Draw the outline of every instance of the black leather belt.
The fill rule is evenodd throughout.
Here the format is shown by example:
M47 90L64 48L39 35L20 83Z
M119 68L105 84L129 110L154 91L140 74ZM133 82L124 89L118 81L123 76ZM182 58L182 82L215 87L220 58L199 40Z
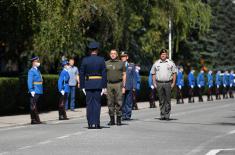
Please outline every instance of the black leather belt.
M157 83L171 83L172 81L173 80L165 81L158 81L157 79Z
M122 80L118 81L108 81L109 84L113 84L122 82Z

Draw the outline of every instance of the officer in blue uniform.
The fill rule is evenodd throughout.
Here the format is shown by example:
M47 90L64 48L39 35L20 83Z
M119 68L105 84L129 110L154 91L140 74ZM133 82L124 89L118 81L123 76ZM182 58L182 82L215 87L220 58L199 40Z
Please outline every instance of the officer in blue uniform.
M133 92L135 92L137 84L136 78L135 65L132 63L128 63L128 59L129 59L128 55L126 51L122 51L124 52L121 52L121 60L125 63L126 69L126 85L124 86L126 91L125 92L123 99L123 105L122 112L123 112L122 116L122 120L130 120L131 118L132 113L133 99Z
M153 84L152 77L152 75L150 71L148 78L148 85L150 89L149 101L150 103L150 108L156 108L155 100L156 98L156 90Z
M213 90L213 84L214 86L213 81L213 77L212 73L214 73L210 70L207 75L207 82L208 88L207 101L213 101L213 96L212 98Z
M220 97L221 91L220 92L221 85L221 81L222 83L221 78L221 71L218 70L216 74L215 84L216 86L216 100L220 100L222 98Z
M195 70L194 72L193 68L188 75L188 79L189 89L189 96L188 103L194 103L194 90L196 83L194 75Z
M138 63L135 67L136 77L136 85L137 83L136 87L136 91L133 91L133 105L132 110L138 110L138 105L137 104L138 98L140 94L141 81L140 70L141 69L139 64Z
M70 77L68 72L69 66L69 62L66 60L62 62L62 65L63 69L60 74L59 76L58 83L58 90L60 93L60 98L58 108L59 116L59 120L68 120L68 119L65 109L65 104L67 100L68 96L69 91L70 93L69 81Z
M233 70L230 72L229 79L229 94L230 98L234 98L233 92L233 88L235 84L234 81L234 77L235 79L234 75L234 71Z
M182 90L184 86L184 81L183 70L183 66L180 66L178 70L176 83L177 89L177 104L181 104L182 103L183 104L184 103L183 96L183 91ZM181 100L183 102L180 102L180 98Z
M101 97L105 92L107 85L107 77L105 61L103 57L97 56L99 47L99 43L94 41L89 44L88 47L90 51L90 56L86 57L82 60L82 63L80 69L80 86L83 92L86 96L87 117L88 123L88 129L93 129L93 128L97 129L101 129L100 124L101 101Z
M225 71L223 75L223 97L224 99L228 99L228 95L229 83L229 75L228 71Z
M198 90L199 98L199 102L203 102L203 100L202 96L204 91L205 83L204 75L204 71L202 68L201 70L197 77L197 82Z
M40 97L43 93L43 81L42 76L38 68L40 65L39 57L35 56L36 57L31 57L33 58L29 60L32 62L32 67L28 72L28 78L27 80L28 90L30 94L30 108L31 124L41 124L41 123L38 112L37 107L39 100Z

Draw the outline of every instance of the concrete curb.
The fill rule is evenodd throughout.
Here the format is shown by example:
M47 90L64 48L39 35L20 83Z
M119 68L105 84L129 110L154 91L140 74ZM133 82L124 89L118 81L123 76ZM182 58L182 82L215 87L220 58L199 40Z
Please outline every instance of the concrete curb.
M29 114L26 114L22 115L6 116L0 117L0 128L11 127L22 126L29 125L30 123L30 118ZM81 118L85 118L86 116L86 108L79 108L74 110L76 111L74 112L69 110L68 109L67 114L70 119ZM51 112L42 113L40 114L40 118L43 122L54 121L58 120L58 111L49 111ZM138 104L139 110L149 108L149 102L139 102ZM106 106L101 108L101 116L108 115L108 107ZM176 100L174 99L173 98L171 102L172 106L176 105ZM157 108L159 107L159 103L158 101L156 102ZM188 99L184 99L186 104L188 103ZM206 96L203 96L204 100L205 103L206 101ZM197 97L195 97L196 101L195 103L197 103Z

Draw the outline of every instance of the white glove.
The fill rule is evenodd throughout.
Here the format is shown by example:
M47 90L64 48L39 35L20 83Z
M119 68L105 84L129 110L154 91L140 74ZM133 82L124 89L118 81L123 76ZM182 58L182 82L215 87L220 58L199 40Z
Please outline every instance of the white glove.
M103 88L101 93L101 97L106 91L106 90L107 89Z
M32 97L36 96L35 95L35 92L33 90L31 93Z
M198 85L199 88L201 88L201 85Z
M232 84L230 84L230 87L232 87Z
M182 89L182 86L181 85L177 86L180 88L178 89Z
M151 89L154 89L154 87L155 86L151 85Z
M226 87L225 83L223 86Z
M63 89L62 91L60 91L63 96L64 96L65 92Z
M217 88L219 88L219 85L217 85Z
M86 94L86 93L85 89L82 89L82 90L84 94L85 96Z
M194 85L191 85L191 88L194 88Z

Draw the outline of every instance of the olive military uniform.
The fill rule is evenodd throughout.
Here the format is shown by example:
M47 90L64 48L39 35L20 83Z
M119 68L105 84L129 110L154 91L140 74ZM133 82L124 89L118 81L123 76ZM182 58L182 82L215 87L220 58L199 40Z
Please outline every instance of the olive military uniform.
M117 60L110 60L106 61L107 79L108 84L107 85L107 95L108 103L109 113L111 120L110 126L115 124L114 121L115 114L116 112L117 120L117 124L121 122L118 121L120 121L122 114L122 90L123 72L126 72L126 68L123 62L119 60L115 59Z

